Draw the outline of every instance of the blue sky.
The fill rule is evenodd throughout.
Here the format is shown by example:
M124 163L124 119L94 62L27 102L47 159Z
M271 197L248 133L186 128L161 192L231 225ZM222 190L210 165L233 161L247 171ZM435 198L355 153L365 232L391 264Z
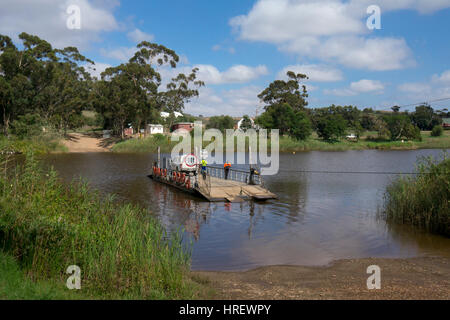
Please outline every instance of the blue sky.
M182 58L177 70L162 68L160 72L166 80L180 72L187 72L195 66L200 68L200 76L206 83L206 88L202 89L199 97L186 106L186 112L205 115L228 114L236 116L247 114L254 116L261 106L257 96L271 81L282 78L287 69L307 74L311 78L307 83L310 107L323 107L332 104L355 105L361 108L389 109L393 104L401 105L450 97L450 0L405 0L399 1L379 0L316 0L190 1L48 0L0 0L0 33L10 35L14 40L21 31L38 35L59 47L70 45L78 46L82 52L97 63L97 74L108 66L120 64L130 58L138 41L147 40L161 44L175 50ZM371 5L377 5L381 10L381 29L369 30L366 25L367 9ZM81 30L69 30L66 25L69 14L65 11L73 3L80 8ZM435 108L450 107L450 100L432 103Z

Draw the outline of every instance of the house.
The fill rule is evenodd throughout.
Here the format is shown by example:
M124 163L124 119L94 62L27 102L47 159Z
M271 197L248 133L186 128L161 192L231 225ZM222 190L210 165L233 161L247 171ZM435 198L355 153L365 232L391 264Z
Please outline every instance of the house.
M172 125L171 130L172 132L177 130L179 129L183 129L189 132L191 132L194 128L194 123L186 122L181 122Z
M153 135L154 134L162 134L164 133L164 129L163 125L157 124L149 124L148 126L148 130L149 134Z
M444 129L450 129L450 118L443 118L443 123L442 125Z

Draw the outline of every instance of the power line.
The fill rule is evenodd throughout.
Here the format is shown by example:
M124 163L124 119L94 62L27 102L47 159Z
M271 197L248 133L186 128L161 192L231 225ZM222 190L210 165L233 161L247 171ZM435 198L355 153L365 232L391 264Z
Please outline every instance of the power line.
M450 100L450 97L446 97L448 98L435 99L435 100L426 101L404 105L398 106L402 108L403 107L413 106L423 104L430 104L430 103L443 101Z
M283 172L290 173L288 172L303 173L308 173L329 174L371 174L390 175L416 175L420 173L414 172L388 172L368 171L330 171L310 170L279 170L279 172Z

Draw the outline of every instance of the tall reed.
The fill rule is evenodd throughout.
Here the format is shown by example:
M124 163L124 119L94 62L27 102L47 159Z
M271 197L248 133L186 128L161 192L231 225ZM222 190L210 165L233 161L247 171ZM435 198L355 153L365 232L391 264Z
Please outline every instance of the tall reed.
M418 174L414 177L400 177L388 186L385 195L384 212L387 220L392 222L412 225L434 233L450 236L450 160L447 153L444 153L443 160L439 163L430 157L422 159L418 165Z
M43 171L33 155L29 155L23 167L2 174L0 181L0 249L17 258L21 266L34 279L58 279L65 282L68 277L65 272L69 265L78 265L82 270L82 289L97 297L107 298L166 299L191 298L196 294L187 276L190 263L190 252L182 243L180 233L169 233L144 209L127 204L118 204L110 197L103 198L83 183L74 183L65 186L59 182L55 171Z

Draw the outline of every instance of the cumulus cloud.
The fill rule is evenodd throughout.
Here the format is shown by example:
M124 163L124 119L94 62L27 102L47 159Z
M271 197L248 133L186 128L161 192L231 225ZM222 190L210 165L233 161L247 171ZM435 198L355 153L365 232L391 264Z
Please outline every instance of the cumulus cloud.
M401 69L415 65L412 53L404 39L393 37L370 37L370 33L365 24L368 16L366 11L368 6L374 4L371 0L356 1L332 0L258 0L248 14L235 17L230 20L230 24L241 40L260 41L275 44L280 50L293 53L303 57L319 58L328 61L336 61L345 66L354 68L378 71ZM450 7L450 0L409 0L395 1L381 0L375 3L381 7L382 12L398 10L415 10L421 13L432 13L439 10Z
M112 67L111 65L104 63L96 62L95 65L89 65L91 64L85 65L86 70L90 73L92 77L96 77L97 79L101 79L101 73L105 71L108 68Z
M205 116L209 116L225 114L233 116L240 116L247 114L251 116L255 116L256 109L261 107L261 103L257 97L257 96L263 89L256 86L245 86L241 88L229 90L222 90L219 92L211 88L201 88L199 98L192 101L186 106L186 112L197 115L201 114Z
M384 84L377 80L364 79L354 82L352 82L348 88L330 89L324 90L324 94L339 96L355 96L362 93L379 94L383 93L385 86Z
M193 68L198 68L197 78L205 82L207 86L211 85L232 84L247 83L260 77L268 74L267 66L261 65L254 67L242 65L235 65L224 71L221 71L212 65L197 64L199 65L185 66L181 68L174 69L164 68L159 71L163 76L163 78L172 78L181 73L190 73Z
M154 36L151 34L146 33L136 28L136 29L127 33L127 36L130 41L137 43L139 43L143 41L148 41L150 42L154 40Z
M287 66L280 71L277 75L279 79L285 79L287 78L286 74L288 71L292 71L296 73L306 74L309 78L310 81L317 82L332 82L339 81L343 79L342 72L335 68L323 65L305 64L300 65L291 65Z
M134 54L139 50L135 47L117 47L119 48L111 49L101 49L100 51L103 56L109 58L116 60L120 62L126 62L131 58L135 55Z
M10 36L16 40L21 32L26 32L40 37L48 41L56 47L76 46L82 49L88 47L91 42L101 40L101 33L117 30L119 25L113 14L113 10L119 3L114 0L37 0L32 1L26 0L3 0L0 12L0 33ZM67 9L71 4L80 7L81 29L71 29L67 28L67 21L70 15L67 13Z

